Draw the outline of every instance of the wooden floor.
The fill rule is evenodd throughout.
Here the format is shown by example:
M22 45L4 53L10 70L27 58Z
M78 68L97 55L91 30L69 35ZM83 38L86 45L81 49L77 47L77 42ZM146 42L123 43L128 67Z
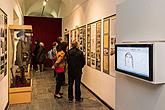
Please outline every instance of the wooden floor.
M73 103L68 103L67 92L68 86L63 86L63 88L62 89L64 94L62 99L54 99L54 96L53 96L55 89L55 81L53 75L53 71L51 70L46 70L46 71L38 73L34 72L33 79L33 87L32 98L32 102L28 104L21 104L11 105L9 106L9 110L109 110L106 106L102 104L99 100L95 98L95 96L90 93L87 89L82 86L81 85L82 96L84 100L82 101L84 102L77 102L73 101Z

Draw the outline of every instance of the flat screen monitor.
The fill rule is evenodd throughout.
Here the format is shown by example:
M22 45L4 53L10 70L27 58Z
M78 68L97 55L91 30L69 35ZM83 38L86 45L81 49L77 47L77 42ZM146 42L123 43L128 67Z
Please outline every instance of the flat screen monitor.
M131 75L136 77L151 81L153 81L153 44L116 44L115 47L115 70L121 72L125 74Z

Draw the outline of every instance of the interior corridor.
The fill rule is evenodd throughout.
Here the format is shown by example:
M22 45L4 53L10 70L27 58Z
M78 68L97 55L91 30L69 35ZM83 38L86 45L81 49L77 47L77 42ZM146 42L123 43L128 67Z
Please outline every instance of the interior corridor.
M55 85L55 81L53 75L53 71L48 69L43 72L38 73L36 72L33 73L33 87L32 98L32 102L28 104L21 104L11 105L9 106L9 110L110 110L103 104L92 94L83 86L81 85L82 96L83 98L83 102L77 102L73 101L73 103L68 103L67 92L68 86L63 86L62 89L64 94L62 99L55 99L53 93L54 95Z

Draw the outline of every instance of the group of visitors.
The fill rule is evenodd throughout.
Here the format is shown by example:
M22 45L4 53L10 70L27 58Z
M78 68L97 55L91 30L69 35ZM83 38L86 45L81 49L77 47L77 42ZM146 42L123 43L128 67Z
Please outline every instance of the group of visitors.
M52 66L53 70L54 68L54 76L56 79L56 83L54 97L58 99L61 98L62 98L63 93L61 91L61 87L64 85L66 85L65 80L65 74L67 69L68 71L68 98L69 102L73 102L74 97L73 94L73 85L75 81L75 100L79 102L81 102L83 99L81 97L80 82L81 84L82 68L84 67L85 63L85 58L82 51L78 48L78 43L75 41L72 42L72 47L69 51L68 49L68 45L67 43L63 41L62 37L58 37L56 40L56 42L53 42L51 50L48 53L48 58L51 59L53 65ZM42 67L45 62L46 58L46 51L42 42L37 41L35 42L34 59L34 69L37 71L43 71L43 67Z

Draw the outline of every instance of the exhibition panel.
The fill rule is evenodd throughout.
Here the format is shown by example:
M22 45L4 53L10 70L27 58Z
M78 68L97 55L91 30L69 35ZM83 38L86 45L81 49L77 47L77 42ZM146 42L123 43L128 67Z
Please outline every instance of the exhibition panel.
M90 43L91 41L91 52L90 50L91 56L91 66L92 68L96 68L96 23L92 23L91 26L91 37L90 35L91 39Z
M6 76L7 72L7 15L1 8L0 10L0 81Z
M103 24L103 72L107 73L108 75L109 73L109 47L110 49L109 45L110 47L109 42L109 38L110 34L109 36L110 26L110 20L111 19L108 18L104 19Z
M96 22L96 69L100 70L101 72L101 20L100 20Z
M82 26L78 28L79 32L79 40L78 38L79 46L80 50L83 51L84 56L86 56L86 25Z
M105 18L104 17L103 24L103 52L104 50L103 55L103 72L104 72L114 77L115 77L115 52L116 36L116 15L112 15L112 16Z
M110 60L110 64L109 69L110 67L109 71L110 69L110 74L109 72L110 75L115 77L116 76L115 72L116 74L115 69L115 51L116 37L116 15L114 15L110 17L110 40L109 38L110 42L110 45L109 43L110 47L109 49L111 50L109 50L110 54L109 53Z
M76 29L72 29L74 30L71 30L71 41L70 39L71 43L75 40L77 40L76 33Z
M91 25L89 23L87 26L87 65L90 66L91 66Z

